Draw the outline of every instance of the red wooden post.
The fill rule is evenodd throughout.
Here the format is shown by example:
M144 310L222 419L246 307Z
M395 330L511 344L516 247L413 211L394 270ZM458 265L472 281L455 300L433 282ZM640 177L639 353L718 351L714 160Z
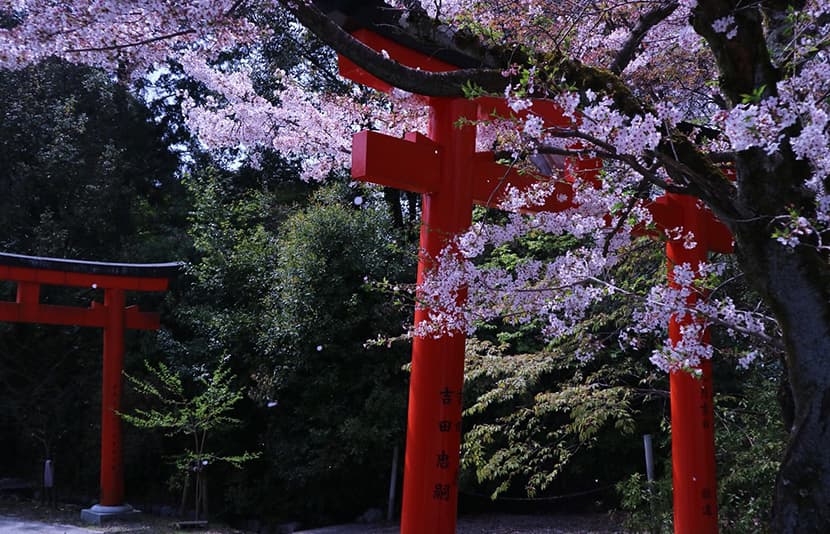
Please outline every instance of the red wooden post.
M106 289L104 305L106 309L107 322L103 334L103 365L101 438L101 465L100 476L101 492L100 505L105 506L118 506L124 504L124 493L121 420L118 414L120 407L124 353L124 336L125 322L124 318L125 294L123 289Z
M670 379L673 489L674 501L674 531L678 534L709 534L718 532L717 517L713 398L711 361L706 360L698 367L701 373L698 378L685 371L671 372ZM677 287L673 278L673 267L688 263L696 272L701 262L706 262L712 236L707 230L707 222L712 216L699 208L695 197L666 193L667 204L675 207L678 225L686 232L693 232L696 245L688 249L680 239L669 240L666 247L670 285ZM676 344L682 340L681 327L694 319L688 316L680 320L673 316L668 327L671 343ZM688 304L692 304L699 298L695 292L688 297Z
M695 377L686 372L673 372L670 376L673 487L674 503L674 531L679 534L709 534L717 532L716 468L714 442L713 388L710 361L703 361L699 368L701 376ZM705 262L709 251L731 253L733 249L732 237L728 229L693 197L668 193L648 205L656 225L664 230L678 228L684 233L693 232L695 247L686 248L682 239L669 239L666 249L670 284L673 284L673 266L687 263L696 271L701 262ZM681 327L693 319L686 317L681 322L672 317L669 327L669 338L675 345L682 340ZM692 305L699 295L692 294L687 302ZM704 342L708 342L708 333L704 333Z
M403 534L418 534L422 533L449 534L455 532L456 518L465 341L464 331L438 337L416 337L413 341L401 527ZM430 105L429 136L440 149L440 171L437 190L422 194L422 224L420 234L420 256L418 266L418 284L422 282L427 271L434 266L432 262L453 237L471 225L472 185L472 157L475 151L475 130L473 126L456 127L457 121L462 118L475 119L477 106L467 99L436 99ZM415 326L428 319L429 309L416 309Z

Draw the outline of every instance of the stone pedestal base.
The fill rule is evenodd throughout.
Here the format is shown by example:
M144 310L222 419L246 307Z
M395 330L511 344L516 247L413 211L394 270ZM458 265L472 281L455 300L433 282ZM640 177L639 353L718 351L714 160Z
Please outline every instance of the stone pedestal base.
M116 506L105 506L97 504L89 508L81 510L81 520L91 524L101 525L107 522L119 520L127 520L141 513L128 504Z

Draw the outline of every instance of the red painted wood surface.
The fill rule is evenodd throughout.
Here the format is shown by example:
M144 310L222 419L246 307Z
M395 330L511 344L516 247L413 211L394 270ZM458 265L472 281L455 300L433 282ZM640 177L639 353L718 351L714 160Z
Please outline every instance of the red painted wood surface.
M700 376L696 377L687 372L673 372L670 376L670 390L672 429L672 464L675 532L679 534L708 534L717 532L716 473L714 438L713 388L711 361L705 361L699 366ZM670 284L675 287L673 267L688 263L694 271L705 261L712 244L722 246L728 236L731 250L731 237L725 229L713 224L711 213L703 209L695 197L666 193L664 201L672 216L666 227L682 226L684 232L694 232L696 246L687 249L682 239L669 240L666 246ZM670 320L669 333L671 343L676 344L684 338L680 328L694 319L685 316L681 321L675 316ZM688 304L692 304L700 297L695 292L688 297ZM702 341L708 342L708 333Z
M155 277L122 276L88 273L71 272L47 269L37 269L16 266L0 265L0 280L5 280L27 282L34 282L44 285L96 288L117 288L135 291L148 291L153 292L166 290L168 286L168 278Z
M125 323L124 318L125 296L124 290L119 288L110 288L105 291L104 307L108 325L104 328L103 355L101 431L101 466L100 479L101 493L100 504L104 506L118 506L125 504L122 449L122 429L119 415L121 396L124 353L124 339Z
M363 131L353 135L352 150L353 154L352 165L352 176L358 179L366 179L372 183L418 193L434 193L440 188L441 159L438 144L422 134L408 134L403 140L373 131Z
M465 337L464 331L437 337L417 337L413 341L403 492L402 533L432 532L439 534L455 532L459 465ZM457 119L475 117L476 104L464 99L434 100L430 109L429 136L442 150L436 191L423 194L418 283L422 282L433 261L456 234L465 230L471 224L472 188L472 170L471 159L475 151L475 129L471 126L456 128ZM429 309L416 308L415 326L428 319ZM466 295L458 295L462 302Z

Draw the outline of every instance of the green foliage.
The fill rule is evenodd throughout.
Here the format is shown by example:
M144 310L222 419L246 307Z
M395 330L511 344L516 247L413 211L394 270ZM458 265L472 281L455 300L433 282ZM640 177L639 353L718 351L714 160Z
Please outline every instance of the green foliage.
M199 259L189 265L188 271L195 279L195 291L188 300L188 313L192 314L191 321L198 326L211 341L208 349L241 356L238 343L246 337L253 337L258 326L258 316L261 312L261 289L272 284L276 243L273 230L267 227L270 218L275 216L270 196L262 190L252 189L235 196L216 170L209 169L186 179L186 184L193 200L189 232Z
M336 185L316 193L308 210L294 214L282 228L277 259L276 284L271 295L274 302L270 308L276 312L273 334L283 349L287 344L293 350L304 350L345 338L360 338L354 334L374 329L374 325L389 325L389 309L383 307L382 299L371 291L368 282L387 279L398 280L412 272L414 255L408 257L402 253L386 212L375 207L356 209L347 203L349 195L345 186ZM377 309L366 309L367 300L382 307ZM321 325L328 325L332 329L322 329Z
M584 454L609 435L630 435L635 429L631 390L623 385L608 385L608 379L614 376L609 366L590 369L568 355L558 351L545 351L533 354L503 355L490 344L473 345L468 349L467 374L468 385L479 397L464 413L474 425L464 438L464 466L475 470L478 482L497 482L491 496L496 498L517 483L523 484L522 491L531 496L544 491L564 472L577 454ZM481 394L483 382L488 387Z
M157 406L145 409L137 407L133 413L120 413L124 421L144 430L162 430L167 436L184 435L190 443L182 452L173 457L174 464L184 479L184 494L187 494L190 473L195 473L195 508L197 519L206 506L202 499L204 495L203 478L208 467L223 462L238 468L244 463L258 457L258 453L247 452L235 455L221 455L206 448L208 436L241 424L240 420L230 415L235 406L243 397L242 391L233 387L232 382L234 378L228 368L221 364L211 373L207 373L196 378L197 387L200 391L193 393L187 391L180 374L173 371L162 362L155 365L145 362L145 368L148 374L148 378L139 378L133 375L125 374L129 382L138 392Z
M618 483L616 488L620 496L620 508L627 512L625 523L626 527L632 531L652 534L673 533L673 517L672 484L670 473L651 482L647 481L642 473L634 473L628 478Z
M171 371L163 362L155 366L145 361L145 368L151 378L148 380L125 374L129 382L137 392L160 403L162 408L136 409L134 414L120 414L123 420L140 428L149 429L163 429L168 436L181 434L201 436L209 430L228 425L238 424L239 420L228 416L234 405L242 396L240 392L231 390L228 383L228 370L218 366L210 378L203 376L197 380L204 386L204 392L192 397L186 396L181 376ZM202 442L197 437L196 442Z
M173 298L177 300L175 321L166 321L172 335L163 337L163 349L168 355L168 363L198 375L205 353L230 358L230 364L239 376L250 376L250 369L261 364L261 352L257 346L267 303L264 298L265 290L274 283L278 228L294 205L303 201L309 187L298 182L292 168L275 158L256 178L245 168L234 174L210 166L189 175L184 180L192 206L188 217L189 227L187 233L192 239L194 250L187 268L186 282Z
M469 80L464 83L462 89L464 97L469 99L473 99L478 97L487 95L487 92L481 87Z
M617 330L625 324L632 303L619 293L611 302L598 307L579 325L580 335L545 344L535 324L521 321L506 325L484 325L479 330L479 339L468 343L466 370L465 397L473 400L464 415L468 431L464 436L463 459L467 483L488 488L493 499L503 495L543 496L552 492L569 492L606 487L631 474L632 466L642 463L638 434L651 432L660 419L667 382L647 360L648 346L639 351L621 352L616 342ZM560 254L576 243L572 238L530 234L519 242L493 250L487 260L509 269L528 259ZM632 249L614 274L617 283L633 292L648 286L659 273L654 266L660 264L658 247L646 242L643 247ZM613 454L620 462L596 462L596 458ZM589 360L580 356L586 353L594 354Z
M174 178L177 160L160 140L162 133L143 104L129 95L100 71L55 60L14 72L0 72L0 95L4 102L4 112L0 117L0 188L4 193L0 200L0 249L23 253L78 258L153 260L169 259L148 255L164 249L165 254L177 250L167 211L160 209L173 204L182 191ZM132 242L140 223L143 231L165 246L144 251Z
M342 94L349 90L350 84L339 75L337 65L337 56L331 48L323 44L316 36L295 24L293 17L279 3L269 3L265 9L260 9L256 17L265 21L269 27L282 29L273 33L261 43L258 59L261 63L256 74L256 87L260 94L268 98L274 93L274 89L282 84L281 80L275 79L274 72L284 71L288 77L303 80L303 86L311 90L338 92ZM246 60L251 61L250 55Z
M577 243L576 239L571 236L559 236L537 231L533 231L523 236L514 243L507 243L496 248L486 257L485 266L495 266L509 269L513 269L521 263L533 259L555 256L566 251Z
M766 90L766 85L762 85L755 88L751 94L741 94L741 104L758 104L761 100Z

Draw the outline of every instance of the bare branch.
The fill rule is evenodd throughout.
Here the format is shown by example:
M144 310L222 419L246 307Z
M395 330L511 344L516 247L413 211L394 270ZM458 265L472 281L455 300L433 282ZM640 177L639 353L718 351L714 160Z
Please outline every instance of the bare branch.
M629 199L623 212L618 216L617 221L613 229L605 237L603 248L603 255L608 255L612 239L621 231L626 220L637 204L642 202L641 194L647 190L648 179L644 178L638 185L636 189L636 193Z

